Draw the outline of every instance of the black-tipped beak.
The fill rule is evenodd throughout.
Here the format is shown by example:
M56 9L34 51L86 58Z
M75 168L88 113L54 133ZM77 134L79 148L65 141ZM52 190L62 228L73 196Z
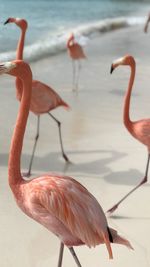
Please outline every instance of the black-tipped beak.
M9 19L7 19L4 23L5 26L8 22L9 24Z
M114 64L111 65L110 74L112 74L113 70L114 70L113 65Z
M0 65L0 75L6 72L6 67L3 63L1 64Z

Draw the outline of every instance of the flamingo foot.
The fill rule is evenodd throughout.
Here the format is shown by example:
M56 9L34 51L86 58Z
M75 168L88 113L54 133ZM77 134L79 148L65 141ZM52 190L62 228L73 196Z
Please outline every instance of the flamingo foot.
M65 159L66 163L71 164L73 163L69 160L69 159L66 154L63 153L63 158Z
M29 178L31 176L31 172L29 170L28 172L24 172L22 173L23 177L25 177Z
M119 205L117 204L116 203L113 207L108 210L107 211L108 214L110 215L117 209Z

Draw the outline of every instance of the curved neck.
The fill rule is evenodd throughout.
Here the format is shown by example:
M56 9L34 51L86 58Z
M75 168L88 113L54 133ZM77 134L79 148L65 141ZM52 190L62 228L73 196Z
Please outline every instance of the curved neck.
M23 84L21 79L17 77L16 80L16 97L20 102L22 94L23 90Z
M131 66L130 64L131 70L130 77L127 91L125 97L124 107L123 118L124 123L127 128L130 128L131 122L129 113L130 107L130 103L131 93L134 81L135 75L135 64L134 62Z
M21 33L18 43L17 48L17 52L16 59L18 59L22 60L23 59L23 55L24 45L25 37L26 29L21 29Z
M17 118L13 135L11 142L11 144L9 156L8 170L9 182L11 188L23 179L21 175L20 167L21 155L22 148L23 144L23 140L29 111L31 94L31 86L32 76L30 72L27 72L25 78L22 82L23 82L23 94L21 100L21 102Z
M26 29L21 29L21 34L18 42L17 49L16 59L21 60L23 59L23 53L24 47L25 37ZM21 79L18 77L16 77L16 96L19 101L21 98L23 88L23 84Z
M70 48L70 45L71 47L74 42L74 39L71 37L70 37L67 42L67 47Z

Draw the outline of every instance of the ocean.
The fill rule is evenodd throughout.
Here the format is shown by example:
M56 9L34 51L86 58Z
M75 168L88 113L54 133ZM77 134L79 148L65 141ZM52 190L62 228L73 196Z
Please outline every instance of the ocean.
M28 21L28 28L26 36L24 58L29 61L33 61L48 56L58 53L66 49L66 41L70 32L74 32L78 36L84 36L91 40L95 35L104 33L118 28L136 25L137 24L143 24L150 9L150 4L149 0L141 1L143 0L73 0L4 0L0 0L0 8L1 12L0 19L0 61L7 60L15 58L15 53L16 47L20 33L20 29L13 24L3 25L7 18L12 17L23 18Z

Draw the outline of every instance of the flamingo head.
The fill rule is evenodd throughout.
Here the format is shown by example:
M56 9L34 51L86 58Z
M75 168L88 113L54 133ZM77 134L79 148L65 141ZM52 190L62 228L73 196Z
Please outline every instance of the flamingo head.
M73 33L71 33L68 40L67 44L68 46L72 46L74 43L75 38Z
M14 23L19 27L22 29L26 30L28 25L26 20L25 19L15 18L9 17L11 18L9 18L4 22L4 26L5 25L9 23Z
M135 61L133 57L130 55L125 55L125 56L116 60L112 63L110 73L112 73L114 69L121 65L127 65L132 66L130 65L135 65Z
M4 63L0 63L0 75L11 72L11 70L15 68L16 66L17 65L13 62L8 62L10 61Z
M9 61L2 63L0 63L0 75L4 74L8 74L13 76L18 77L21 79L25 78L29 75L31 75L32 78L32 75L32 73L30 67L27 63L22 60L12 60L14 61ZM31 81L32 79L31 77Z

